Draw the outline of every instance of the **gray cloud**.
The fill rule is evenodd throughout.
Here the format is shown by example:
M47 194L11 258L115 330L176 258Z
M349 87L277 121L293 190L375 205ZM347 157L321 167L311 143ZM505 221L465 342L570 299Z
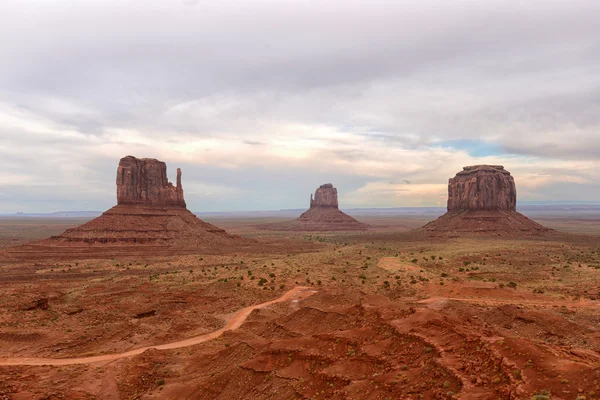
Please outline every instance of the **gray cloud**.
M77 200L101 209L112 202L113 189L116 160L127 153L164 158L186 166L186 178L195 193L212 193L213 200L199 196L187 201L197 209L222 207L226 209L298 207L317 184L332 180L354 205L365 205L374 199L364 192L376 182L404 182L406 196L422 196L433 204L437 199L433 189L419 191L419 185L442 185L465 162L480 162L492 157L522 176L524 195L534 199L599 199L600 122L600 3L594 0L530 2L492 0L484 2L436 1L302 1L246 0L231 2L210 0L52 1L0 3L0 37L11 38L0 45L0 188L15 195L0 197L0 210L13 210L30 200L35 208L78 207ZM491 154L475 154L467 143L488 143ZM404 199L381 195L378 205L403 205ZM554 181L536 176L555 164ZM96 195L88 196L83 188L98 187ZM400 190L380 187L378 194ZM227 200L214 202L220 194Z

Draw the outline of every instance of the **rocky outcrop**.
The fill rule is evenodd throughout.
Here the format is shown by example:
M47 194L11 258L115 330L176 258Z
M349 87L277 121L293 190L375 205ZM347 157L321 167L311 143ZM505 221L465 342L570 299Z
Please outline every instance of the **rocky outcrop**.
M476 234L510 236L527 236L545 234L553 231L533 221L516 211L516 189L514 180L510 173L503 166L495 165L477 165L465 167L453 178L449 179L447 213L417 230L417 234L426 232L434 234L453 235L459 236L463 235Z
M302 214L296 220L279 223L257 225L256 228L267 230L290 231L349 231L366 230L370 226L359 221L339 210L337 190L331 183L327 183L320 186L310 198L310 208Z
M337 189L333 187L331 183L320 185L320 187L315 191L314 200L312 193L310 200L310 208L321 207L329 207L338 208L338 202Z
M448 200L447 207L448 211L463 210L491 210L516 211L516 190L514 180L510 173L503 168L505 167L498 165L477 165L464 167L462 171L456 174L454 178L449 179L448 192Z
M181 181L181 170L177 168L177 185L175 186L167 180L166 165L164 162L154 159L146 158L139 159L132 156L126 156L120 160L117 172L117 203L120 205L136 205L186 207Z
M117 205L106 211L100 216L80 226L69 229L60 235L53 237L42 242L44 246L64 246L61 251L67 246L80 247L84 246L86 253L103 252L107 254L122 254L125 247L141 249L145 247L152 248L153 254L169 248L199 250L210 252L221 251L254 243L253 240L231 235L219 228L198 218L186 208L181 181L181 170L177 169L177 182L175 186L167 180L165 163L156 159L138 158L128 156L121 159L117 171Z

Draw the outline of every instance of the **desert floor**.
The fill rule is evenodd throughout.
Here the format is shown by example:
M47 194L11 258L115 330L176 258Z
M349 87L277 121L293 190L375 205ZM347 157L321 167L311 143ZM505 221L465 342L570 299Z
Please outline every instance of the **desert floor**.
M366 233L284 233L257 231L252 225L276 221L257 218L215 218L208 221L235 233L267 242L288 241L290 247L266 247L260 252L241 251L224 254L148 254L92 259L69 259L60 255L47 259L0 261L0 399L474 399L599 399L600 395L600 242L597 216L580 219L546 216L535 219L559 232L546 238L466 237L427 237L409 232L429 220L423 216L360 219L374 227ZM6 247L53 235L83 222L77 219L1 218L0 223L0 246Z

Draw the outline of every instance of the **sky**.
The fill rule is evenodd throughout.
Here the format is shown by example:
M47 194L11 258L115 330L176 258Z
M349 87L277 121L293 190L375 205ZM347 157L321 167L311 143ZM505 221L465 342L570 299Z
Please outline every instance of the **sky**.
M447 180L468 164L501 164L515 176L519 202L600 202L600 2L596 0L485 1L429 0L23 0L0 2L0 212L47 212L63 210L105 210L116 203L115 173L120 158L127 155L165 160L172 181L177 167L182 168L186 202L192 211L234 211L308 208L310 193L325 182L337 186L341 208L367 207L446 206Z

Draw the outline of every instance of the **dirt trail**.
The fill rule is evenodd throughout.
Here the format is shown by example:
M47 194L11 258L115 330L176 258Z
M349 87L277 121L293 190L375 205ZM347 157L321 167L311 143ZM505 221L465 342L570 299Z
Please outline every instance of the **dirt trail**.
M202 343L216 338L222 335L225 331L238 329L248 317L252 311L266 307L273 304L286 301L292 299L296 301L310 296L317 292L307 287L299 286L288 291L279 298L256 305L243 308L234 313L223 328L217 330L212 332L179 341L160 345L147 346L122 353L76 358L57 359L49 358L0 358L0 366L31 365L49 365L58 366L78 364L89 364L99 362L107 362L119 359L132 357L140 354L150 349L165 350L187 347Z

